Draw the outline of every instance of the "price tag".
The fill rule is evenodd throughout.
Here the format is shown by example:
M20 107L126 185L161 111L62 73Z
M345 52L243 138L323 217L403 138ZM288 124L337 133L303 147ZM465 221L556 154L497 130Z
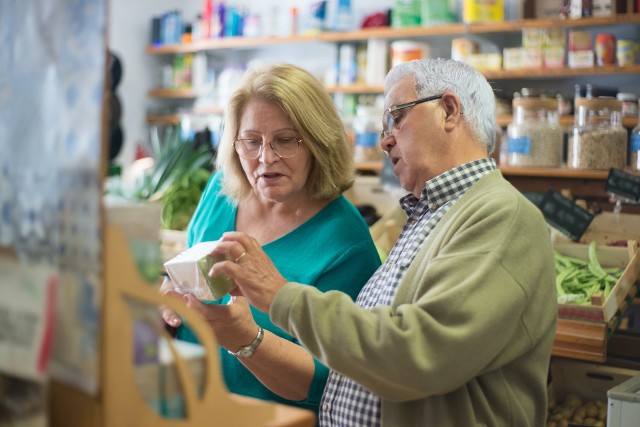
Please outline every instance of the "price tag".
M625 172L619 169L611 168L606 182L605 191L621 196L634 201L640 201L640 176L633 175Z
M545 218L549 224L575 241L578 241L587 229L594 217L594 215L553 189L548 190L539 206Z

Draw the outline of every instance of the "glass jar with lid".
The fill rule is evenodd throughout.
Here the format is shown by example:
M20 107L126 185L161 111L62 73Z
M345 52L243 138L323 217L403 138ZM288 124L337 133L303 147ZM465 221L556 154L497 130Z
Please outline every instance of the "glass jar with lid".
M379 145L379 139L382 128L382 118L383 112L381 108L370 105L358 105L356 108L356 116L353 121L353 129L355 138L354 157L354 162L371 162L383 160L384 154Z
M568 143L567 166L573 169L605 169L616 168L623 169L626 165L627 141L627 132L622 126L621 120L622 102L613 98L580 98L575 101L574 126L570 135Z
M560 167L562 163L563 147L563 132L558 122L558 100L549 98L513 98L513 116L512 123L507 126L506 165L513 167Z
M640 100L638 103L638 123L631 132L630 145L630 166L631 170L636 172L640 172L640 114Z

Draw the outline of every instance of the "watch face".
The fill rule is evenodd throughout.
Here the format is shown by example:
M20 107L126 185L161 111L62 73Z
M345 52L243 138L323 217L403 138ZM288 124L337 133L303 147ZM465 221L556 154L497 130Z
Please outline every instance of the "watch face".
M249 346L242 348L239 352L239 356L246 358L251 356L252 355L254 351L253 347Z

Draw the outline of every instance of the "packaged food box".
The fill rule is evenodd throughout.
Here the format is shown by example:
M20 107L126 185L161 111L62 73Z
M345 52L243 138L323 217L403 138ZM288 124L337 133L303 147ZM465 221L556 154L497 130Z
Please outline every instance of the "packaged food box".
M198 299L219 299L235 288L235 284L228 278L223 276L219 276L209 277L208 273L212 266L222 259L209 255L218 244L218 240L198 243L170 260L164 263L165 269L177 291L183 294L191 293Z

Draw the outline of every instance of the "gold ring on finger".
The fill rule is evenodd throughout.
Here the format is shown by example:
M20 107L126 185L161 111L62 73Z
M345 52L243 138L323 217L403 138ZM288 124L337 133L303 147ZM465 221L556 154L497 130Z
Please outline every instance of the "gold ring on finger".
M243 257L245 256L247 252L245 251L244 251L235 259L234 263L238 263L242 258Z

